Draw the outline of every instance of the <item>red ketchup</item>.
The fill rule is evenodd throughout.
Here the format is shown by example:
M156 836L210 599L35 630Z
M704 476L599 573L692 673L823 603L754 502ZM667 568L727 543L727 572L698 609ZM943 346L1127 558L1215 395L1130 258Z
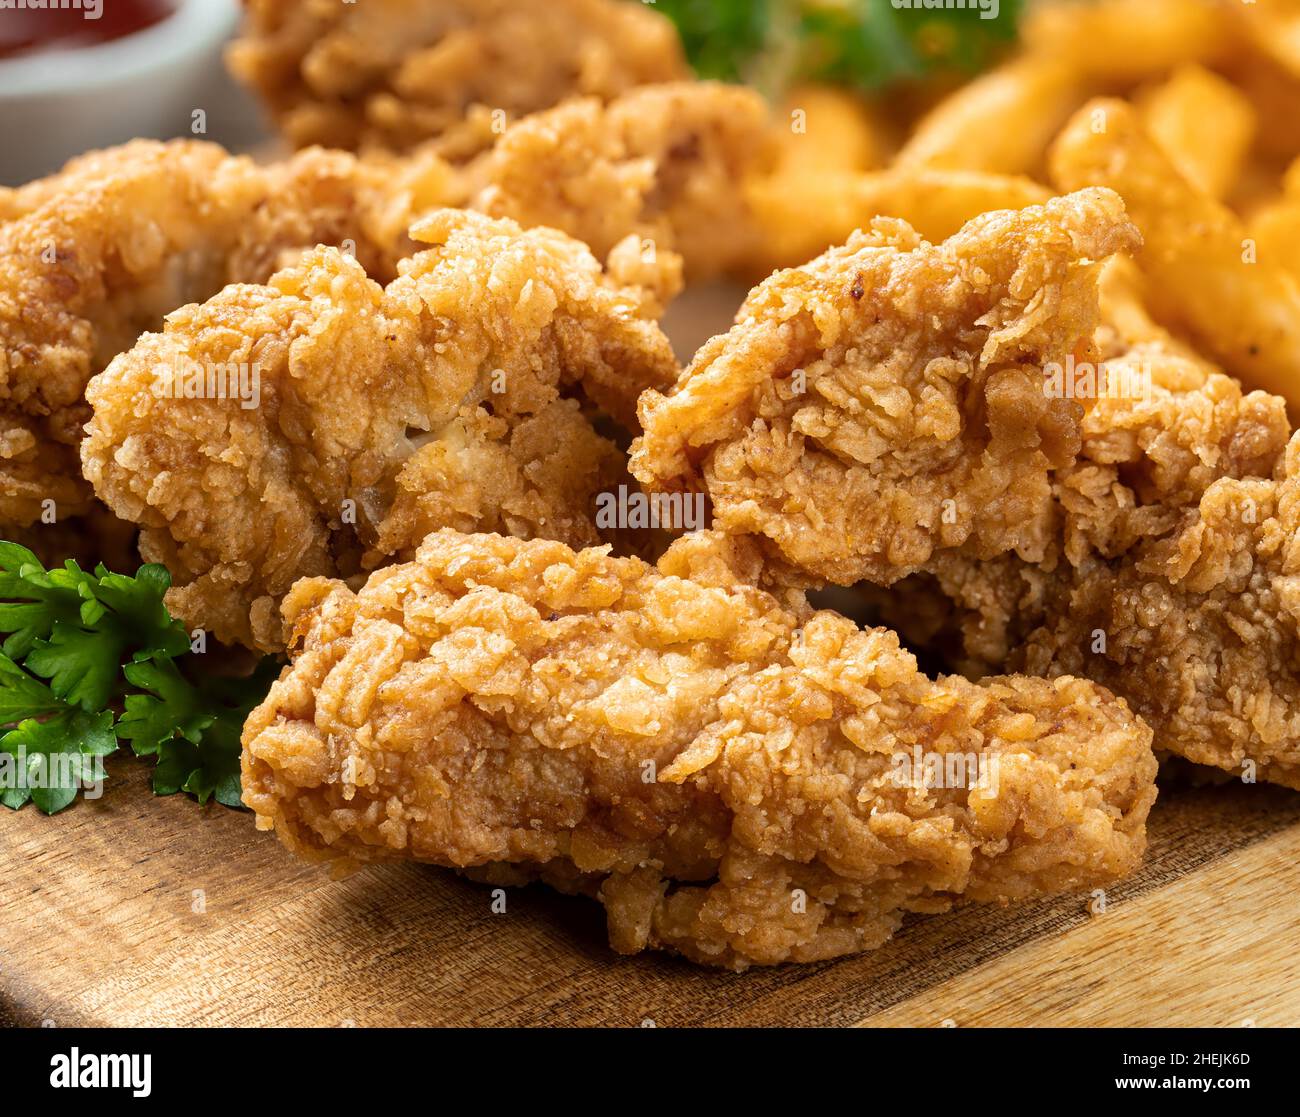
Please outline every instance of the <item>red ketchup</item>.
M174 12L175 0L83 0L79 5L73 0L63 0L67 7L54 7L60 0L47 0L47 7L26 7L17 0L13 8L0 8L0 59L34 54L46 51L81 48L122 38L159 23ZM98 11L98 18L90 18Z

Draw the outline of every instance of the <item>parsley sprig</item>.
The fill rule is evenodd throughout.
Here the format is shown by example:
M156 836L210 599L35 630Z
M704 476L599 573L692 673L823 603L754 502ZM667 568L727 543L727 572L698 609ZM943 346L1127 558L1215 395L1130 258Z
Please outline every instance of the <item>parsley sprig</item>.
M979 7L896 7L888 0L654 0L654 6L676 23L689 60L700 77L753 84L776 96L795 81L810 80L842 84L869 91L932 74L971 73L986 67L1000 50L1015 38L1024 0L999 0L996 18L982 18Z
M165 567L145 564L134 577L111 573L101 565L89 574L70 559L60 568L46 570L33 552L12 542L0 542L0 727L0 785L0 804L16 809L31 801L48 814L72 804L82 783L103 779L103 759L127 740L137 755L155 758L154 793L191 792L201 803L213 798L228 806L239 806L239 738L244 718L264 695L276 668L269 659L249 678L186 677L177 662L191 653L191 637L181 622L170 615L162 599L171 582Z

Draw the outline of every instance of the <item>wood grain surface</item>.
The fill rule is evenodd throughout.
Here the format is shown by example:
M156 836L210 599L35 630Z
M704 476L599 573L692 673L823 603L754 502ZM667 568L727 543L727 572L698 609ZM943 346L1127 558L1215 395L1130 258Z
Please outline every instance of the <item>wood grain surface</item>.
M660 954L621 958L608 950L600 906L536 887L510 892L505 914L492 914L489 890L444 871L415 865L374 867L340 883L292 859L272 836L255 832L250 814L150 794L143 764L117 760L103 798L47 818L33 809L0 813L0 1023L27 1025L643 1025L1151 1025L1300 1025L1300 795L1271 787L1166 785L1152 818L1152 848L1141 874L1108 894L1105 914L1093 915L1080 895L1011 908L972 907L910 922L891 944L871 954L823 964L730 974L708 971Z

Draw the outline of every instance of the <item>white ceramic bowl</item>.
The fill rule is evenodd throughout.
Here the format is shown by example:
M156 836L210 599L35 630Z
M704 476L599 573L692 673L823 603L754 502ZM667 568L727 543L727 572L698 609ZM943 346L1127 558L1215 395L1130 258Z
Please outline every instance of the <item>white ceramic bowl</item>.
M192 134L193 110L204 109L210 119L219 117L229 90L221 59L222 48L239 22L239 0L180 0L174 13L160 23L123 38L84 47L0 60L0 184L17 185L54 171L75 154L136 138L168 138Z

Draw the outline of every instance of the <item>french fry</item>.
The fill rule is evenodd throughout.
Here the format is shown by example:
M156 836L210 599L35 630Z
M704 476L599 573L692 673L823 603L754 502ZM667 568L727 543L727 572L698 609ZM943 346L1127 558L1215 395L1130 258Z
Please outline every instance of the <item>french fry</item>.
M1248 225L1249 237L1256 243L1258 258L1284 267L1294 275L1300 276L1300 199L1284 196L1278 200L1260 207L1251 217Z
M1278 64L1293 78L1300 78L1300 4L1293 0L1250 0L1249 4L1241 5L1238 18L1251 45Z
M1156 318L1177 324L1246 385L1262 388L1286 398L1294 416L1300 416L1300 283L1275 261L1260 259L1241 221L1226 207L1189 182L1142 126L1136 110L1124 101L1102 99L1085 106L1071 121L1049 155L1053 182L1065 192L1091 185L1108 186L1123 196L1131 216L1143 234L1145 245L1137 260L1149 280L1148 296Z
M1005 174L1032 174L1042 166L1044 150L1071 113L1081 104L1087 94L1073 71L1058 60L1045 57L1028 57L1006 64L974 80L944 100L923 118L896 158L899 168L957 169Z
M1286 268L1300 277L1300 159L1296 159L1284 175L1283 193L1256 208L1251 215L1248 224L1249 235L1255 242L1259 256Z
M765 234L765 254L759 264L764 273L778 267L796 266L847 240L850 234L879 215L903 218L932 243L944 240L972 218L989 210L1019 209L1046 201L1051 192L1028 178L977 172L891 169L877 173L825 175L817 177L782 175L751 181L746 188L747 199Z
M1099 273L1098 288L1103 328L1109 330L1123 351L1143 350L1160 354L1160 359L1148 362L1153 383L1170 390L1186 389L1189 373L1195 383L1219 369L1184 340L1176 337L1152 319L1147 304L1147 280L1131 256L1117 255L1106 262Z
M792 90L776 113L777 161L780 170L813 176L829 172L866 171L881 167L887 159L888 145L881 126L863 99L846 89L817 85L806 85Z
M1226 73L1228 77L1248 99L1254 108L1260 127L1256 143L1257 153L1270 163L1290 160L1300 153L1300 82L1269 56L1251 52L1237 60Z
M1139 101L1144 126L1161 145L1182 173L1196 186L1219 200L1227 197L1238 180L1256 134L1257 122L1255 111L1247 97L1225 79L1195 64L1180 68L1168 81L1155 88Z
M1029 52L1053 59L1085 76L1139 82L1189 63L1211 63L1231 54L1236 40L1233 10L1238 4L1206 0L1101 0L1091 3L1050 3L1030 7L1020 34Z

